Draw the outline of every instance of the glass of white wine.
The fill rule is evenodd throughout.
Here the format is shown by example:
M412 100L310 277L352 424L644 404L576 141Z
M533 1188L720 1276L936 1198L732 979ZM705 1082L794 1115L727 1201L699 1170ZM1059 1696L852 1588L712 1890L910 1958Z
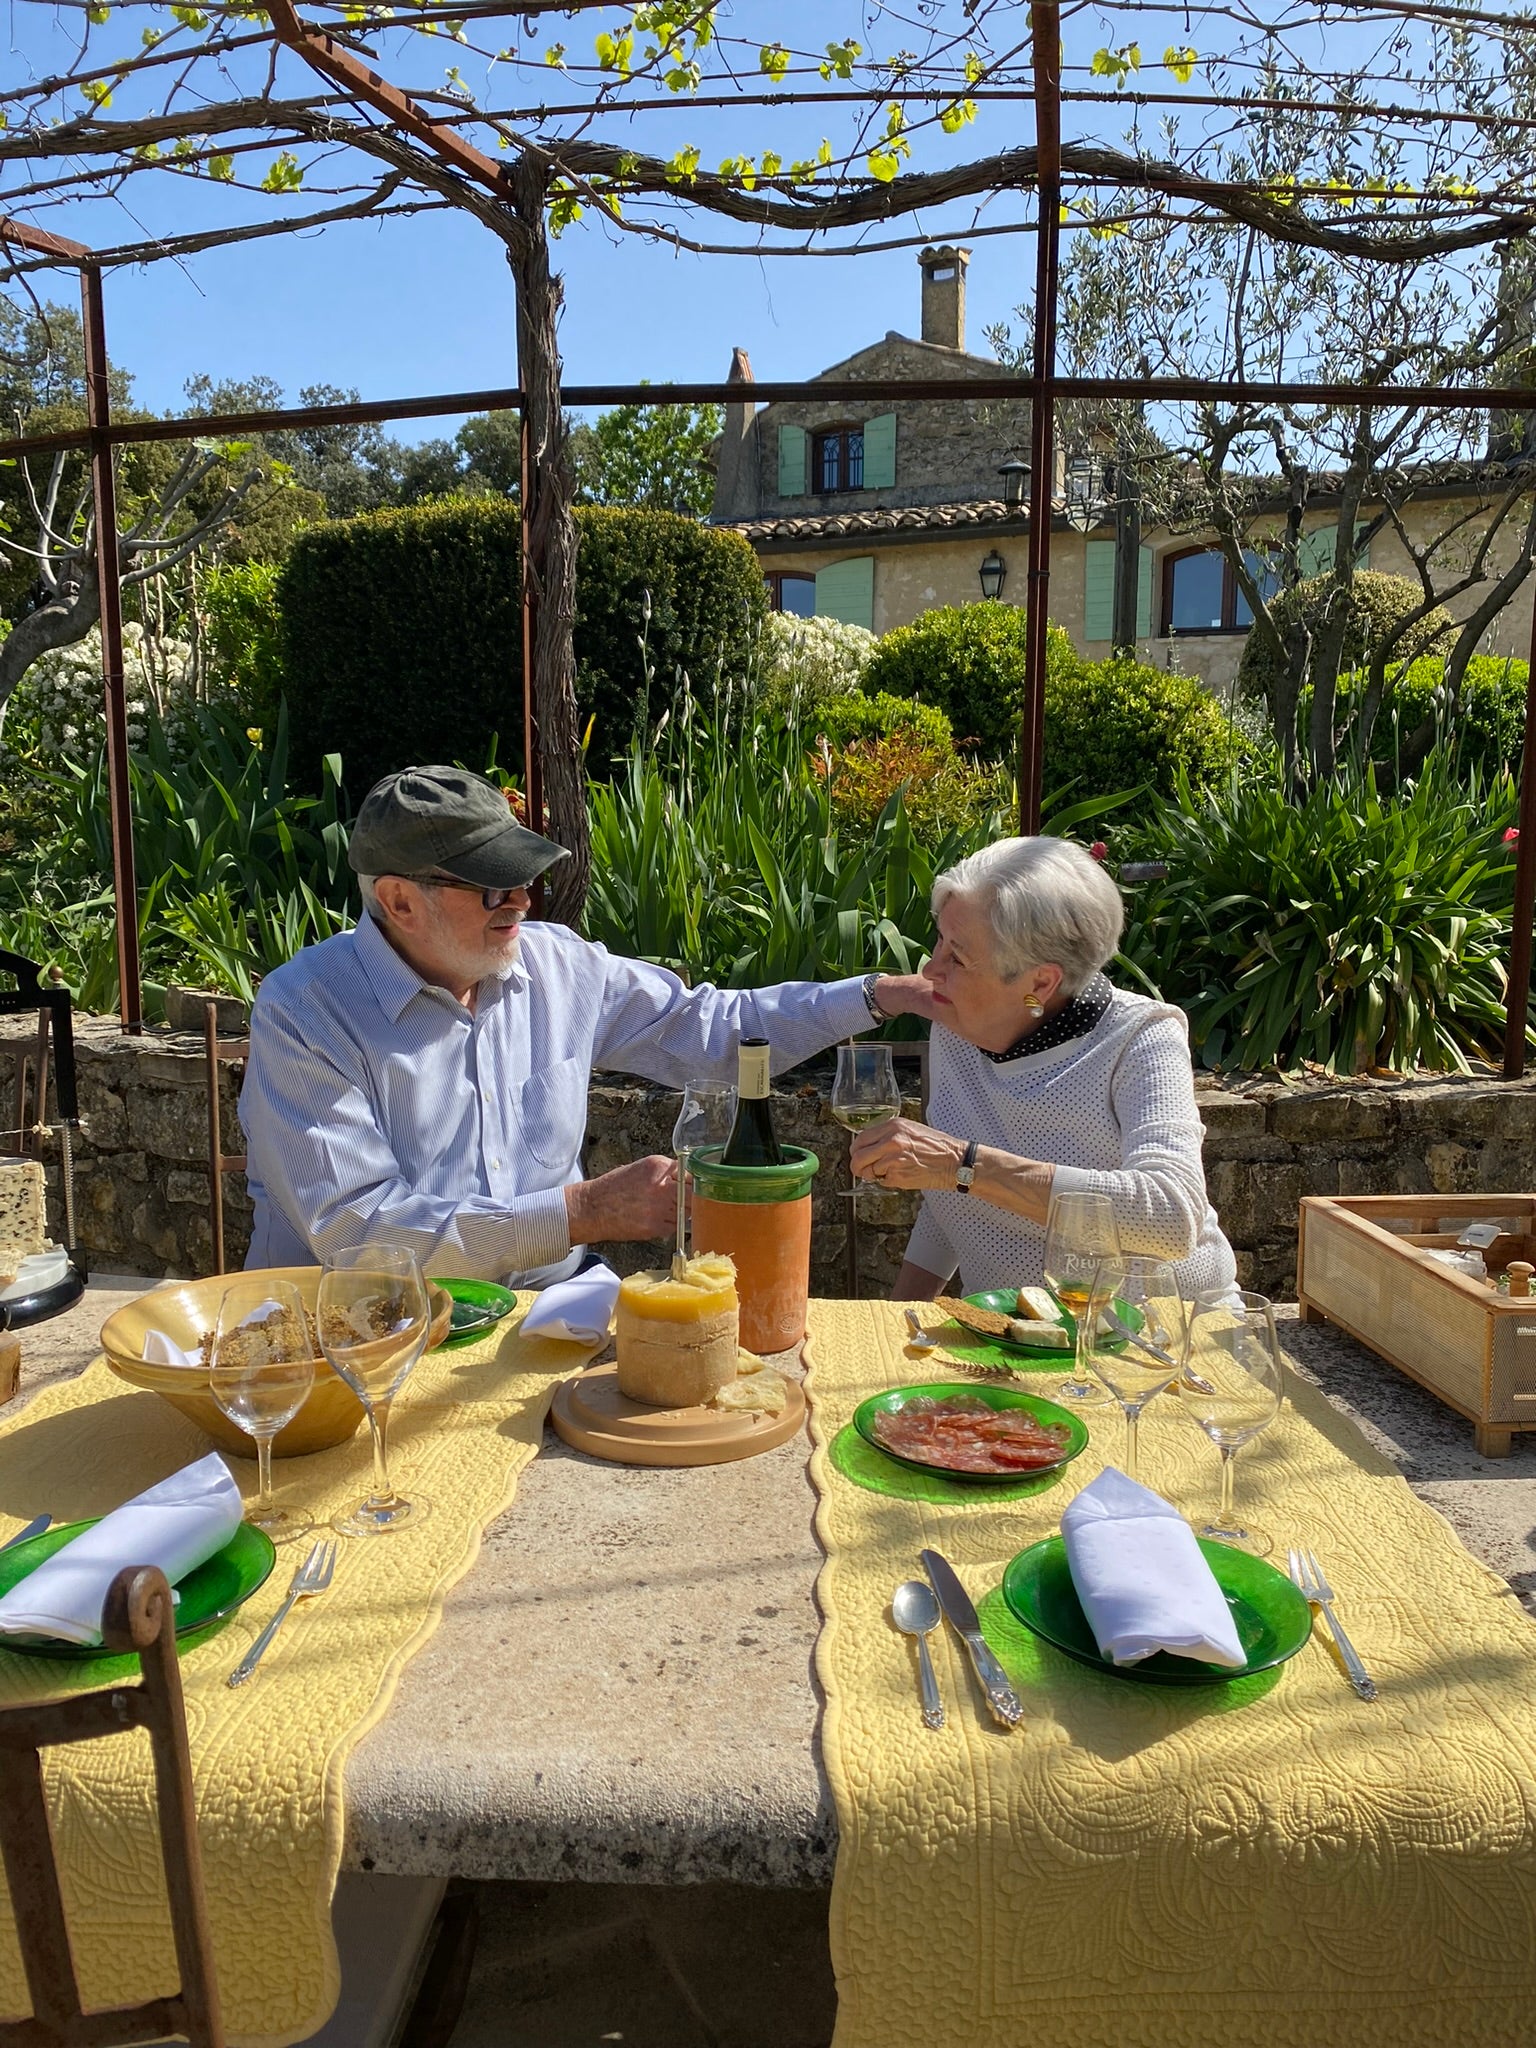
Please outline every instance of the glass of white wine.
M833 1118L853 1134L900 1115L901 1093L895 1074L890 1045L879 1043L867 1044L847 1043L838 1046L837 1069L829 1104ZM851 1193L861 1185L872 1185L853 1178Z
M1092 1369L1121 1406L1127 1425L1124 1471L1139 1481L1138 1423L1146 1404L1173 1384L1184 1368L1189 1340L1189 1309L1173 1265L1147 1257L1132 1256L1102 1261L1091 1292L1105 1301L1105 1309L1095 1318L1089 1338Z
M377 1242L338 1253L326 1261L320 1283L317 1311L318 1338L327 1361L361 1401L370 1422L375 1482L371 1491L332 1524L346 1536L390 1533L420 1523L429 1511L429 1503L418 1496L407 1499L392 1486L388 1471L387 1433L394 1398L424 1351L430 1327L430 1295L415 1252L407 1246Z
M255 1270L232 1283L224 1292L217 1320L209 1368L209 1390L220 1411L255 1441L258 1464L258 1494L245 1519L278 1542L301 1535L313 1525L308 1517L274 1502L271 1476L272 1440L299 1411L315 1382L315 1346L297 1287L292 1282Z
M1219 1449L1222 1462L1221 1499L1218 1516L1195 1533L1264 1557L1273 1549L1273 1536L1234 1512L1234 1460L1237 1449L1275 1420L1283 1395L1283 1370L1272 1305L1263 1295L1234 1290L1197 1295L1190 1314L1190 1343L1185 1372L1176 1384L1181 1402Z
M1098 1315L1113 1295L1113 1275L1106 1273L1107 1295L1096 1287L1095 1275L1102 1264L1121 1257L1118 1230L1110 1197L1099 1192L1074 1191L1053 1195L1048 1214L1043 1271L1045 1285L1072 1318L1075 1334L1075 1374L1058 1388L1059 1397L1084 1406L1106 1401L1107 1396L1088 1376Z
M679 1273L686 1259L687 1205L687 1162L693 1153L706 1147L724 1146L731 1133L737 1107L737 1090L733 1084L709 1081L690 1081L684 1088L680 1111L673 1128L672 1145L678 1168L676 1246L673 1263L674 1273Z

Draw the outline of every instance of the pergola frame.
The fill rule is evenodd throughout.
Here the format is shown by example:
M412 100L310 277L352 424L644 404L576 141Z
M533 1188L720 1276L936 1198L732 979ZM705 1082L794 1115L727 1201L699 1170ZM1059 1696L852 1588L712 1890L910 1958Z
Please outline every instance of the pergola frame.
M1027 399L1032 405L1025 674L1018 756L1019 832L1039 830L1057 402L1072 399L1340 404L1452 411L1532 410L1531 390L1267 383L1191 378L1133 379L1062 377L1056 371L1062 168L1062 101L1094 96L1061 90L1061 0L1036 0L1031 15L1033 99L1036 121L1036 271L1030 372L964 380L801 380L760 383L616 384L563 387L562 401L571 406L765 402L853 398L958 402L980 398ZM526 365L519 363L520 384L506 389L119 424L111 420L101 265L90 248L0 217L0 240L78 266L83 306L87 427L0 440L0 460L78 447L90 450L99 585L121 1023L127 1033L143 1029L125 700L120 569L113 464L116 446L327 425L360 424L496 410L517 410L521 425L523 557L526 562L532 476ZM269 12L279 41L422 144L460 175L509 204L515 199L511 174L320 30L301 22L291 0L273 0ZM1536 606L1533 602L1502 1073L1509 1080L1523 1076L1536 902ZM525 573L521 592L525 766L530 824L543 825L542 773L533 672L537 595Z

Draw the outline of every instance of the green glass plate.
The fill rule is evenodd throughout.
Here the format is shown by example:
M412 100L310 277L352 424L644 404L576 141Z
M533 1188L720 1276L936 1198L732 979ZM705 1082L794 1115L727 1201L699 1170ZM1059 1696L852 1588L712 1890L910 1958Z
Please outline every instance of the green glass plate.
M952 1382L897 1388L866 1399L853 1414L854 1429L881 1457L957 1484L1004 1485L1014 1486L1058 1471L1085 1449L1090 1433L1080 1417L1056 1403L1006 1387L991 1385L959 1388ZM1059 1459L1026 1472L972 1473L902 1455L880 1443L873 1428L876 1415L896 1411L914 1398L950 1399L961 1393L975 1397L995 1409L1024 1410L1039 1424L1068 1429L1067 1445Z
M451 1348L478 1340L516 1308L516 1295L497 1283L471 1279L446 1278L435 1281L448 1292L453 1301L449 1336L441 1348Z
M176 1635L179 1648L190 1648L211 1634L260 1588L272 1571L277 1553L267 1533L242 1522L223 1549L182 1578L177 1584ZM12 1589L52 1555L101 1519L95 1518L68 1525L57 1525L28 1541L0 1551L0 1596ZM97 1646L82 1645L51 1637L26 1638L8 1635L0 1638L0 1649L56 1659L85 1660L120 1655Z
M1073 1350L1044 1348L1020 1343L1005 1335L987 1336L984 1341L988 1346L1029 1360L1072 1367ZM972 1306L997 1312L1011 1317L1017 1315L1017 1289L979 1291L965 1295L963 1299ZM1143 1320L1141 1312L1129 1303L1121 1301L1115 1304L1116 1311L1131 1331L1140 1332ZM1058 1306L1054 1320L1072 1336L1076 1333L1071 1314ZM1124 1349L1124 1339L1108 1339L1103 1348L1113 1351ZM980 1336L975 1332L967 1332L967 1336Z
M1002 1590L1007 1607L1027 1628L1075 1660L1114 1677L1168 1685L1197 1685L1233 1681L1274 1667L1297 1653L1309 1640L1313 1620L1308 1603L1288 1578L1263 1560L1219 1542L1197 1539L1231 1611L1247 1662L1235 1669L1161 1652L1137 1664L1117 1666L1102 1656L1078 1597L1070 1572L1064 1540L1058 1535L1040 1541L1013 1558L1005 1571Z

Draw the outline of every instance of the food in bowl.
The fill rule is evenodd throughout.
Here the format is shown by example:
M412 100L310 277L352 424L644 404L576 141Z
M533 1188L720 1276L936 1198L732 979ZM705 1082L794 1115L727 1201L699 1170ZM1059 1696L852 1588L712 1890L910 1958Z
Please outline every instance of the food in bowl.
M391 1335L406 1318L398 1298L382 1295L366 1297L344 1308L331 1306L319 1320L313 1310L305 1309L304 1324L310 1355L318 1359L323 1355L325 1339L338 1346L369 1342ZM224 1368L260 1367L274 1357L285 1359L291 1355L290 1335L294 1319L291 1313L275 1304L265 1316L252 1316L225 1336L219 1362ZM206 1369L213 1365L217 1333L209 1329L200 1338L199 1360Z
M979 1396L963 1393L941 1398L918 1397L874 1416L872 1431L878 1446L905 1460L961 1472L995 1475L1038 1472L1060 1462L1069 1447L1070 1432L1065 1426L1042 1424L1024 1409L994 1407Z

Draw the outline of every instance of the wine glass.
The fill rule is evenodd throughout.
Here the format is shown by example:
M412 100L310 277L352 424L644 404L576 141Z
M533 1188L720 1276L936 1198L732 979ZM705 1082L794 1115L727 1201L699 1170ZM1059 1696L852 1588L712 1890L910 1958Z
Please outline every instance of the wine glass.
M386 1534L422 1521L430 1505L419 1497L407 1499L392 1487L388 1474L387 1431L393 1400L425 1348L430 1326L430 1296L415 1252L407 1246L378 1242L339 1252L326 1261L320 1281L317 1315L319 1341L327 1361L362 1402L370 1423L375 1479L373 1489L332 1525L346 1535Z
M1271 1302L1261 1295L1235 1290L1197 1294L1190 1313L1190 1343L1185 1371L1177 1383L1180 1400L1220 1451L1222 1462L1221 1506L1216 1518L1196 1533L1264 1557L1274 1548L1271 1535L1235 1515L1233 1459L1238 1448L1273 1422L1283 1398L1283 1369Z
M674 1277L679 1277L686 1260L686 1162L691 1154L707 1146L724 1146L733 1126L738 1094L734 1084L709 1081L690 1081L684 1088L680 1110L672 1133L672 1148L678 1164L676 1246L673 1261Z
M279 1542L302 1534L312 1526L308 1517L274 1503L271 1476L272 1440L298 1412L314 1384L315 1346L297 1287L290 1281L257 1271L234 1281L224 1292L217 1319L208 1373L209 1391L222 1413L255 1440L258 1465L258 1495L244 1519Z
M852 1133L900 1116L901 1098L889 1044L857 1044L849 1042L838 1046L836 1074L828 1106L834 1119ZM855 1193L859 1185L871 1185L854 1177L850 1192Z
M1105 1275L1110 1294L1095 1293L1095 1274L1102 1262L1120 1258L1119 1236L1110 1196L1095 1192L1070 1191L1051 1197L1044 1251L1044 1282L1060 1305L1072 1317L1075 1334L1075 1372L1058 1390L1060 1398L1091 1406L1108 1398L1087 1376L1098 1315L1113 1296L1113 1276Z
M1147 1403L1175 1382L1184 1368L1189 1338L1189 1310L1174 1267L1166 1262L1139 1256L1102 1261L1092 1293L1106 1297L1106 1315L1095 1319L1089 1338L1093 1371L1119 1403L1125 1415L1127 1428L1124 1470L1131 1479L1138 1479L1138 1421Z

